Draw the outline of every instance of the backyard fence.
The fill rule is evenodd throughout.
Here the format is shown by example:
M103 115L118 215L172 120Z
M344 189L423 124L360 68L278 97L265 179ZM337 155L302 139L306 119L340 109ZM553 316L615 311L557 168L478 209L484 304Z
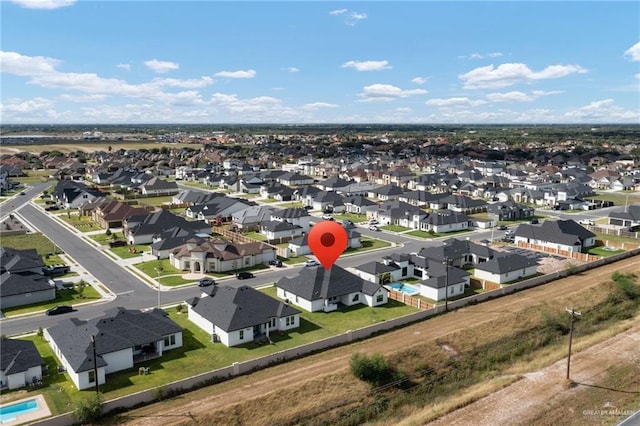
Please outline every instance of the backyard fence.
M599 256L591 255L585 253L568 251L550 247L534 244L524 242L520 241L517 245L521 248L553 254L567 258L579 260L585 262L592 262L601 258Z

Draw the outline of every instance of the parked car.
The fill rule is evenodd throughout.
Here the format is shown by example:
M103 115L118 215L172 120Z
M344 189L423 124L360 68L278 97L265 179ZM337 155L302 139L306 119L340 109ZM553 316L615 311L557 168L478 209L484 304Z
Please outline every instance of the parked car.
M70 267L65 265L54 265L56 266L44 267L42 270L44 275L47 276L58 276L63 275L70 272Z
M127 245L127 242L125 241L120 240L116 240L108 243L111 248L116 247L122 247Z
M27 194L24 192L21 192L18 194L22 196L25 195Z
M595 226L595 222L593 220L583 219L578 222L579 224L584 225Z
M530 224L539 224L539 220L535 218L533 218L532 220L531 218Z
M304 265L305 267L309 267L321 265L320 264L318 261L311 259L309 260L307 260Z
M51 308L46 311L46 315L50 315L48 316L62 314L72 312L73 310L72 306L64 305L59 305L52 308Z
M503 224L504 225L501 225L497 226L497 229L500 230L507 230L508 228L507 226Z
M368 224L371 225L378 225L379 223L376 219L372 219L370 220L369 220Z
M253 278L254 276L254 274L250 272L244 271L237 273L237 279L244 279Z
M373 225L369 225L369 230L374 231L380 231L380 229L377 225L371 224Z
M326 213L322 215L322 219L325 220L333 221L334 219L330 214L326 214Z
M45 208L45 211L53 211L60 210L60 207L57 205L52 205L50 206Z
M514 231L512 230L507 230L505 233L506 236L512 236L514 233Z
M209 278L203 278L198 281L198 286L201 287L205 287L209 286L214 285L216 284L214 280Z
M273 260L269 260L268 264L274 266L278 267L282 267L283 266L283 262L281 260L277 259Z
M342 220L343 227L344 226L354 226L354 223L350 220Z

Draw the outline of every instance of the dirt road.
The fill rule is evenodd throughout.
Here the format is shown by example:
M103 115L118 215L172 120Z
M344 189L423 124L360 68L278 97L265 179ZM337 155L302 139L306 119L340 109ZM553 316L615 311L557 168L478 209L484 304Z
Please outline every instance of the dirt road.
M610 280L612 272L640 272L640 263L637 258L631 258L620 262L567 278L546 285L466 308L441 316L377 337L270 368L187 394L177 398L138 409L120 416L121 423L132 425L157 425L160 420L165 425L202 423L204 415L210 422L212 413L219 412L228 415L241 405L245 407L260 399L269 398L271 402L279 400L284 412L290 404L291 395L286 393L289 387L301 388L307 383L312 387L328 386L326 391L314 393L309 404L322 403L318 398L330 398L330 385L336 375L347 374L350 356L355 352L391 354L400 350L405 351L415 345L446 336L457 331L472 328L482 329L484 323L511 315L534 305L545 303L576 294ZM272 419L261 424L274 423Z

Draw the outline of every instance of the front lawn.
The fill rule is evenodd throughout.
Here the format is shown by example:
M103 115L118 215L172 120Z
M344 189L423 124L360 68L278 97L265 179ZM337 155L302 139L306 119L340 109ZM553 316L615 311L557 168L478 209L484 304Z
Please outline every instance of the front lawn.
M1 241L3 247L9 247L20 250L29 249L36 249L38 253L44 257L52 253L59 254L64 252L49 239L41 233L30 233L21 235L3 236Z
M438 237L439 235L435 233L431 233L424 231L419 230L416 230L408 232L404 235L409 235L421 238L429 239Z
M246 237L251 238L258 241L267 241L268 239L266 236L260 233L256 232L249 232L244 234Z
M135 267L146 274L154 279L158 277L157 269L160 269L160 276L161 278L166 275L172 275L186 273L176 268L171 264L169 259L161 259L159 260L154 260L148 261L141 263L136 264Z
M354 223L362 223L367 221L366 215L364 214L346 213L338 213L333 215L335 219L344 220L349 220L353 222Z
M77 213L69 211L68 214L61 214L56 216L76 229L81 232L96 231L102 229L102 227L93 221L90 217L86 216L78 216Z
M150 245L136 244L135 245L131 245L120 247L115 247L108 249L112 252L121 258L126 259L133 258L137 256L141 256L141 252L150 252Z
M263 198L259 200L261 201L259 202L266 203L276 203L280 201L272 198Z
M388 247L392 245L390 242L383 240L366 237L362 236L360 239L361 241L362 247L358 248L347 248L344 253L353 253L357 252L359 253L372 250Z
M134 198L138 203L153 206L160 206L164 204L168 204L172 202L173 196L159 196L155 197L138 197Z
M391 224L392 225L386 225L380 226L380 228L387 231L396 232L401 232L408 231L412 228L404 227L399 225L395 225Z
M51 301L3 309L2 311L5 316L9 317L22 314L43 311L58 305L72 305L76 303L82 303L94 300L97 300L101 298L100 294L90 285L86 285L81 295L77 288L58 290L56 292L56 300Z
M304 206L303 202L299 201L294 201L296 202L286 202L279 204L278 203L278 207L285 208L301 208Z

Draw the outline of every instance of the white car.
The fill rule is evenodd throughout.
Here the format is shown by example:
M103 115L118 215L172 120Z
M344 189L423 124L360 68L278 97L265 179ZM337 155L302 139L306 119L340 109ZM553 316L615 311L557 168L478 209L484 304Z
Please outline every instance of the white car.
M592 220L584 219L579 221L579 224L584 225L595 226L595 222Z
M370 225L369 226L369 230L374 231L380 231L380 228L376 225L372 225L374 224Z
M372 219L367 223L370 225L378 225L379 223L376 219Z
M304 265L305 267L309 267L321 265L320 264L318 261L311 259L309 260L307 260Z
M322 217L323 220L327 220L332 221L335 219L329 214L323 214Z

